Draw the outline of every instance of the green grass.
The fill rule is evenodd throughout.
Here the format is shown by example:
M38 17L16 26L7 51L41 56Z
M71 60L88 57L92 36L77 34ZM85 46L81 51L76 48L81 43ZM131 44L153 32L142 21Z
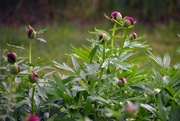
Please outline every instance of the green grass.
M107 21L97 24L91 24L81 25L70 24L68 23L60 25L55 23L51 25L41 26L34 26L32 27L36 30L47 28L48 30L46 31L41 35L38 37L44 38L47 42L48 43L43 43L39 41L34 41L33 44L33 51L32 49L33 54L33 58L41 57L43 59L49 59L54 60L54 59L61 63L64 62L69 63L70 60L65 57L65 53L70 53L70 45L72 45L76 47L82 47L84 44L85 46L89 44L86 40L86 38L96 38L87 32L89 31L93 31L95 26L96 27L100 29L105 29L110 28L113 26ZM131 31L137 32L138 36L145 36L145 38L141 41L146 41L152 48L154 53L162 55L163 54L168 51L169 52L171 57L172 57L172 62L173 64L179 61L179 56L177 52L176 51L178 46L180 46L180 38L176 35L180 33L180 25L176 22L171 22L168 26L162 25L159 24L153 27L149 26L144 26L140 24L136 24L134 28ZM7 43L16 45L24 47L28 49L28 46L29 42L26 36L26 32L25 31L24 26L11 26L5 25L7 26L1 26L0 31L1 50L7 49L9 50L7 51L14 51L19 55L28 55L24 51L13 48L7 46Z

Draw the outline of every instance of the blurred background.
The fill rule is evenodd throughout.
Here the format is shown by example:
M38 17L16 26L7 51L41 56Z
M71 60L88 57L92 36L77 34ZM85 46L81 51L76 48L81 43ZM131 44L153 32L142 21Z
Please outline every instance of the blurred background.
M136 32L138 36L146 36L142 41L146 41L152 47L154 52L160 54L160 55L168 51L173 59L172 63L179 61L179 56L176 51L180 44L180 39L177 34L180 34L180 0L0 0L0 38L1 54L5 48L8 51L15 51L19 55L27 55L23 51L13 48L7 46L7 43L25 47L27 49L29 44L24 27L26 25L30 25L36 30L44 29L46 28L48 29L45 33L39 36L47 40L46 44L36 41L34 43L33 56L36 57L40 56L44 59L49 58L54 59L60 61L69 61L63 55L70 52L70 44L76 47L81 47L89 44L86 40L86 38L95 38L87 32L89 31L93 31L95 27L102 29L108 29L112 28L112 23L104 17L104 13L109 17L112 11L118 11L124 16L131 16L135 19L137 23L132 31Z

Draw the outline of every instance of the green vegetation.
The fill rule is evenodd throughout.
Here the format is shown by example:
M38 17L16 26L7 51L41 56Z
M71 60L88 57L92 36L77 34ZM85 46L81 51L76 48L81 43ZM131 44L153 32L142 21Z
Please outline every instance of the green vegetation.
M70 49L71 49L70 45L72 45L76 47L85 46L89 43L84 39L89 38L94 38L96 37L91 35L87 32L94 30L94 27L101 29L102 28L110 29L111 23L107 22L109 21L105 21L101 23L79 25L68 23L60 25L55 23L51 25L41 26L32 26L37 30L39 30L39 28L48 28L45 32L46 34L39 36L42 38L46 39L46 40L48 44L40 44L40 41L33 41L34 45L32 52L34 57L40 57L43 59L54 59L60 62L67 61L69 60L65 57L65 53L70 53ZM173 21L167 26L159 24L155 25L154 27L150 26L145 26L141 24L136 25L133 30L134 31L138 33L138 35L144 36L143 40L144 40L149 44L150 44L153 49L154 53L162 54L165 52L169 52L172 58L173 58L172 62L173 64L179 60L178 55L176 51L178 46L180 42L178 35L179 29L180 31L180 25L176 23L178 22ZM22 46L27 48L29 43L27 39L24 26L11 26L5 25L0 28L1 37L0 35L0 37L2 50L7 49L8 49L8 51L14 50L14 48L8 47L7 44ZM25 55L27 54L23 51L17 49L15 50L18 54ZM139 53L142 54L142 52Z

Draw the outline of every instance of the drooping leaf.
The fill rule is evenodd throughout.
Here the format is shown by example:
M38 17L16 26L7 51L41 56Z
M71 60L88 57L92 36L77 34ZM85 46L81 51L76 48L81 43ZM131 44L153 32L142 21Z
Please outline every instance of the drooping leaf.
M15 45L7 44L9 47L13 47L19 49L25 50L25 51L29 52L26 48L19 46Z

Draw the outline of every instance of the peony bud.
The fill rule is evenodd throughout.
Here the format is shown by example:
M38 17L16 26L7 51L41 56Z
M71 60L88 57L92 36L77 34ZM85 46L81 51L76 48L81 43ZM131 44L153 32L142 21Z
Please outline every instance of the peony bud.
M38 76L36 72L32 72L29 76L29 81L32 83L36 83L38 80Z
M107 42L107 35L105 34L100 34L99 39L99 43L101 44L105 42L106 40Z
M27 35L29 39L34 39L36 36L36 31L31 27L30 27L27 32Z
M125 107L124 114L124 116L128 118L133 117L135 116L133 115L135 115L137 110L134 104L132 103L127 103Z
M121 77L118 82L119 87L120 86L124 86L126 83L126 79L123 77Z
M136 39L137 38L137 34L133 32L129 37L130 40Z
M7 55L7 61L10 63L14 64L17 60L17 54L13 52L9 52Z
M32 115L28 115L25 119L25 121L40 121L40 118L38 116L31 114Z
M134 19L131 17L126 16L123 20L124 20L124 27L126 27L133 26L135 23Z
M20 68L18 64L13 64L15 65L11 65L10 72L11 74L16 75L20 72Z
M121 16L120 12L115 11L111 13L111 20L121 21L122 19L122 14Z

